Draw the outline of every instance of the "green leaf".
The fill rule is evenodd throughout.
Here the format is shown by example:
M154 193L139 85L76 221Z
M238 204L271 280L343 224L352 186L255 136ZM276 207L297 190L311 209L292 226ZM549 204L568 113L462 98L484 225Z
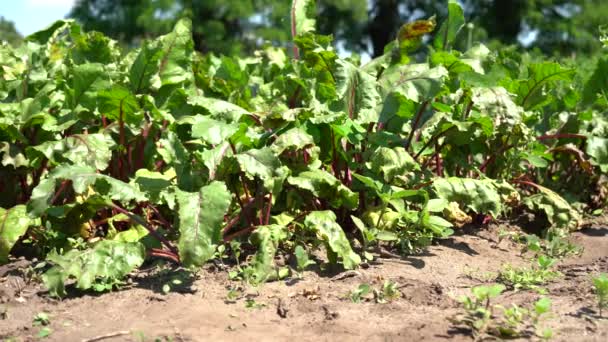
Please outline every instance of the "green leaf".
M597 136L592 136L587 138L586 145L586 152L591 158L591 163L599 167L602 173L608 173L608 138L596 137Z
M141 192L146 194L146 195L152 203L158 203L162 200L169 201L171 196L169 192L174 189L170 188L173 184L172 180L175 178L175 174L170 170L165 173L155 172L144 169L140 169L135 172L135 177L132 181L132 183L136 184Z
M208 144L216 145L222 143L239 130L239 125L232 123L227 123L207 117L208 116L196 115L192 127L192 137L196 138L200 138Z
M581 215L561 196L550 189L537 185L536 188L541 192L527 197L523 199L522 203L528 207L531 211L541 211L545 213L549 222L557 228L565 228L569 230L576 230L582 225L583 221Z
M110 90L103 90L98 93L98 110L108 118L108 119L117 121L122 120L127 123L132 125L139 126L143 118L143 114L136 99L128 89L118 85L114 85Z
M596 102L599 96L607 97L608 95L606 91L608 88L608 56L605 55L598 60L597 65L593 73L585 83L582 94L583 96L583 102L588 105Z
M361 262L361 258L353 251L347 238L343 230L336 222L336 215L331 211L314 211L307 215L304 221L306 227L316 232L321 240L325 242L329 250L330 250L342 258L342 263L346 269L353 269Z
M314 146L314 138L301 128L293 128L278 136L271 147L276 154L279 155L285 151L289 149L298 150L308 147Z
M248 178L254 181L257 176L262 182L265 190L278 194L282 186L283 181L289 174L289 169L281 165L281 162L269 147L265 147L261 149L253 149L236 155L235 157L241 171L243 171Z
M172 166L175 170L178 185L181 189L191 191L197 188L195 184L197 184L195 179L192 174L192 158L187 149L186 149L176 133L168 131L165 139L158 140L163 147L158 150L159 153L167 164Z
M322 198L328 200L330 205L335 208L339 208L343 206L348 209L355 209L358 205L358 194L353 192L347 187L342 184L338 179L326 171L317 169L302 172L295 176L290 177L287 179L288 183L301 189L309 191L316 197Z
M62 255L54 251L47 255L47 261L54 266L42 275L42 280L52 296L61 297L66 295L65 284L68 279L75 279L77 288L84 290L92 289L101 290L109 289L118 283L125 276L143 263L145 256L144 246L138 242L125 242L110 240L104 240L96 244L91 248L83 251L74 249Z
M160 64L163 54L160 45L144 41L142 46L139 50L137 56L131 65L129 72L129 82L131 90L133 93L137 94L146 89L158 89L161 85L161 81L158 73L160 69Z
M192 39L192 22L188 19L180 19L176 24L172 32L166 35L159 37L158 40L161 50L161 55L159 69L159 76L163 85L176 84L183 82L191 78L192 73L191 70L192 58L194 51L194 45Z
M439 29L435 37L434 43L434 47L439 50L447 50L454 40L465 22L463 10L457 0L448 0L448 16Z
M420 102L435 97L441 90L445 80L448 76L448 71L442 65L434 68L429 68L428 64L410 64L408 65L394 65L385 70L379 82L386 92L394 91L411 100L416 102Z
M298 271L304 271L308 266L316 264L315 263L315 262L309 259L309 256L307 252L301 245L297 245L294 250L294 254L296 258L297 266Z
M142 193L134 186L111 177L96 172L95 169L87 166L65 165L61 165L52 170L48 177L44 179L33 189L30 201L28 205L29 216L36 217L40 216L52 205L51 200L55 194L55 189L57 181L62 180L70 180L75 193L79 195L88 194L91 187L96 194L108 199L124 202L135 201L142 202L147 200L146 196Z
M394 180L395 177L404 175L408 172L415 170L420 170L420 166L408 153L403 147L388 148L386 147L378 147L372 154L370 158L371 170L375 173L384 177L385 182L390 183Z
M208 111L213 118L227 122L238 122L241 116L245 115L249 115L249 112L245 109L235 104L222 100L208 97L198 96L193 96L188 98L188 104L201 107Z
M278 269L274 261L275 256L279 243L287 238L287 231L284 226L278 225L267 225L263 226L258 226L250 239L254 245L258 245L258 250L253 258L253 261L243 271L243 275L248 282L255 285L271 280L279 279Z
M67 100L70 105L71 109L76 110L83 108L92 112L97 108L97 96L98 92L109 87L110 85L108 74L103 65L98 63L86 63L74 67L72 71L73 76L72 85L72 89L67 94Z
M112 156L112 149L115 145L114 141L109 135L97 133L95 134L76 134L57 141L49 141L31 148L41 153L48 159L57 164L62 164L65 160L69 160L73 165L93 166L98 170L105 170L108 166Z
M70 28L70 34L74 43L74 45L70 51L70 55L74 63L83 65L87 63L101 63L109 65L115 63L120 56L120 52L117 48L117 42L105 36L100 32L93 31L84 33L80 25L73 24Z
M462 206L471 210L479 214L489 213L494 217L499 217L505 208L503 204L513 202L519 197L515 189L509 186L490 179L476 179L451 177L449 178L439 178L434 181L433 188L439 198L442 198L449 202L457 202Z
M40 219L31 219L27 214L26 205L18 205L8 209L0 208L0 265L4 264L8 262L8 256L15 243L19 240L19 238L25 234L30 226L40 225Z
M314 32L316 23L316 8L314 0L292 0L291 17L291 21L292 33L294 37L301 34L308 32Z
M1 166L7 166L12 165L15 169L21 167L27 167L29 163L27 159L22 152L22 151L16 144L12 144L7 142L0 142L0 156L2 156L1 161Z
M200 191L194 193L181 191L177 192L180 237L178 242L180 258L185 267L200 267L208 260L213 257L216 248L221 239L221 228L223 223L224 215L228 209L231 202L231 195L224 183L215 181L201 188Z
M379 115L377 108L381 103L381 99L378 92L376 79L374 77L348 62L343 60L337 60L336 63L337 68L334 74L336 84L335 88L338 95L342 102L344 110L352 120L360 124L365 124L378 121Z
M571 77L574 73L574 69L566 69L557 63L551 62L544 62L542 63L536 63L528 66L528 79L524 80L518 82L517 91L519 104L525 109L534 109L545 104L545 97L543 89L546 85L561 80L566 81L570 81Z

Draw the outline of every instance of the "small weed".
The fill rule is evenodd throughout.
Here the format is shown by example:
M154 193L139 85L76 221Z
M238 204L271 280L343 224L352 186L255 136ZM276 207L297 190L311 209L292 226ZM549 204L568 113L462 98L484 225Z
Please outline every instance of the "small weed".
M401 293L398 289L398 284L392 281L388 280L384 282L382 287L380 291L374 290L375 299L377 303L386 303L398 298L401 297Z
M236 301L237 300L243 296L243 289L239 287L230 287L226 295L226 302L229 303L235 303Z
M50 318L48 314L48 313L43 312L39 312L34 316L32 324L34 326L42 326L37 335L38 338L45 338L49 336L52 332L52 331L48 326L50 323Z
M598 301L598 305L599 313L600 317L602 317L603 311L604 308L608 308L608 275L604 274L601 274L597 277L593 278L593 283L597 297Z
M266 307L266 304L257 302L253 299L249 298L245 300L245 307L249 309L260 309Z
M467 326L473 333L476 338L482 338L486 335L490 335L502 338L515 338L528 337L533 333L540 338L547 339L552 336L552 330L540 327L541 319L550 311L551 301L547 298L541 298L534 305L534 309L530 310L512 303L511 307L505 307L498 305L492 305L491 300L501 294L505 289L504 285L499 284L491 286L480 286L472 288L472 297L464 296L460 299L464 307L465 313L457 315L455 318L451 319L453 323Z
M560 272L552 270L551 269L555 262L555 259L542 255L537 258L537 266L529 268L515 268L507 264L500 272L497 279L501 282L511 287L516 290L525 289L532 289L542 291L539 286L544 284L561 276Z
M302 246L299 245L295 247L294 254L296 258L297 266L297 271L300 273L304 271L308 266L316 264L315 263L315 262L309 259L309 256L307 252Z
M368 284L361 284L354 290L349 293L348 296L353 303L359 303L363 301L372 300L372 299L377 303L386 303L396 299L400 297L401 293L398 289L398 284L392 281L388 280L383 283L381 288L377 289ZM369 295L373 295L373 297Z
M473 280L475 280L486 283L494 281L497 277L498 276L496 272L483 271L478 267L474 268L470 267L465 267L463 271L463 275Z
M40 338L44 338L49 337L53 330L48 327L44 327L38 332L37 337Z
M567 238L556 235L550 237L546 239L542 239L538 236L533 234L524 234L512 231L501 230L499 233L499 242L506 238L523 245L521 252L522 254L528 251L534 252L537 255L545 255L552 258L564 258L564 257L580 255L583 250L583 248L572 243Z
M50 318L48 314L44 312L40 312L34 317L33 321L33 325L36 326L45 326L50 324Z
M349 293L349 297L353 303L360 303L364 297L368 295L371 291L371 286L368 284L360 284L357 288Z

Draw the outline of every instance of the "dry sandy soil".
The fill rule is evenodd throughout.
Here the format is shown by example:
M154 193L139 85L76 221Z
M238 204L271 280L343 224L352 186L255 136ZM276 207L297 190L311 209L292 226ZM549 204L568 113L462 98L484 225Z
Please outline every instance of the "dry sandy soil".
M460 295L469 294L472 286L490 283L504 264L531 265L530 258L519 254L520 246L508 240L498 241L499 227L515 229L510 226L491 225L485 229L463 231L429 248L425 254L401 258L382 258L356 271L344 272L305 272L302 278L270 283L256 288L228 280L227 271L210 265L195 279L177 286L166 295L161 289L176 273L145 270L132 275L127 286L118 291L99 295L74 292L61 302L49 298L38 283L25 281L29 262L21 260L0 267L0 339L11 341L38 340L41 327L33 324L34 317L41 312L49 313L51 334L44 340L55 341L234 341L242 340L271 341L297 340L302 341L403 341L436 340L469 341L473 339L470 332L451 323L449 319L463 310L457 299ZM558 267L564 276L547 286L548 296L552 301L552 316L543 323L553 329L555 341L608 341L608 318L599 318L590 277L608 270L608 221L604 218L573 234L572 241L585 249L581 256L564 259ZM345 295L365 282L377 288L386 280L397 282L402 296L384 305L371 300L355 304ZM496 302L507 306L513 303L527 307L541 296L533 291L505 291ZM231 288L238 298L227 300Z

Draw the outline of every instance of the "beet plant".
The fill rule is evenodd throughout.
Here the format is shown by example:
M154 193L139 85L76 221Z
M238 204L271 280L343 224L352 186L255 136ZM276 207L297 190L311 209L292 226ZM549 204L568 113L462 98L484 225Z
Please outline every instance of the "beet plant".
M545 237L563 237L582 225L580 210L600 210L606 206L608 159L608 102L605 97L607 57L601 57L591 74L579 74L578 69L508 49L493 52L480 43L463 52L451 48L465 22L458 2L449 0L449 17L438 26L434 18L404 24L383 55L363 65L355 58L341 58L332 45L332 38L315 33L314 0L294 0L291 12L293 43L289 50L269 45L247 58L194 53L190 21L181 19L170 33L125 52L116 42L96 32L86 32L74 21L63 20L27 37L21 46L0 45L0 230L0 263L9 262L9 254L44 257L48 266L42 277L52 295L62 296L69 281L81 289L108 290L150 258L162 258L195 271L220 254L240 258L238 276L254 284L287 276L289 268L275 263L277 253L297 255L299 272L310 263L304 253L323 251L325 261L351 270L380 249L412 254L466 224L481 224L525 210L544 220ZM238 255L233 253L230 241L239 241Z

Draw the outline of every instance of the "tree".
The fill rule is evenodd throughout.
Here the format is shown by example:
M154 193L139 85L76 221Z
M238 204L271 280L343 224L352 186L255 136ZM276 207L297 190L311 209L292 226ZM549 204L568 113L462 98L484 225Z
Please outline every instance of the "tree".
M289 1L277 0L144 0L140 1L124 0L78 0L68 15L83 24L85 29L101 31L111 37L130 44L144 38L153 37L168 32L178 19L189 16L193 22L193 36L196 49L203 52L213 51L218 53L237 54L257 46L260 40L271 40L277 42L286 42L289 38L289 22L283 19L289 12Z
M11 44L15 45L21 42L22 38L16 29L13 22L5 19L4 17L0 16L0 41L6 41Z
M177 19L184 16L192 18L195 44L198 51L237 54L255 48L267 40L276 45L286 45L290 39L289 12L291 1L281 0L78 0L69 15L83 24L86 29L100 31L112 37L128 43L167 32ZM608 14L608 2L601 0L462 0L467 20L475 25L472 33L476 40L498 40L507 44L519 44L519 37L537 37L529 47L537 47L546 53L570 54L574 51L593 52L601 47L597 39L598 28ZM376 57L383 53L384 46L394 38L397 31L404 22L436 15L440 22L446 14L447 1L427 0L318 0L318 28L321 33L334 35L339 45L350 51L364 52Z
M508 44L520 44L519 37L536 37L528 47L538 47L546 54L569 54L573 52L592 53L600 48L598 37L598 26L605 24L605 19L608 15L608 1L602 0L461 0L467 21L473 23L475 40L496 40ZM322 32L334 32L337 38L345 41L344 45L352 49L369 52L373 56L382 55L385 44L393 39L401 24L413 20L437 15L440 22L446 14L447 1L421 0L322 0L319 7L320 13L319 19Z

